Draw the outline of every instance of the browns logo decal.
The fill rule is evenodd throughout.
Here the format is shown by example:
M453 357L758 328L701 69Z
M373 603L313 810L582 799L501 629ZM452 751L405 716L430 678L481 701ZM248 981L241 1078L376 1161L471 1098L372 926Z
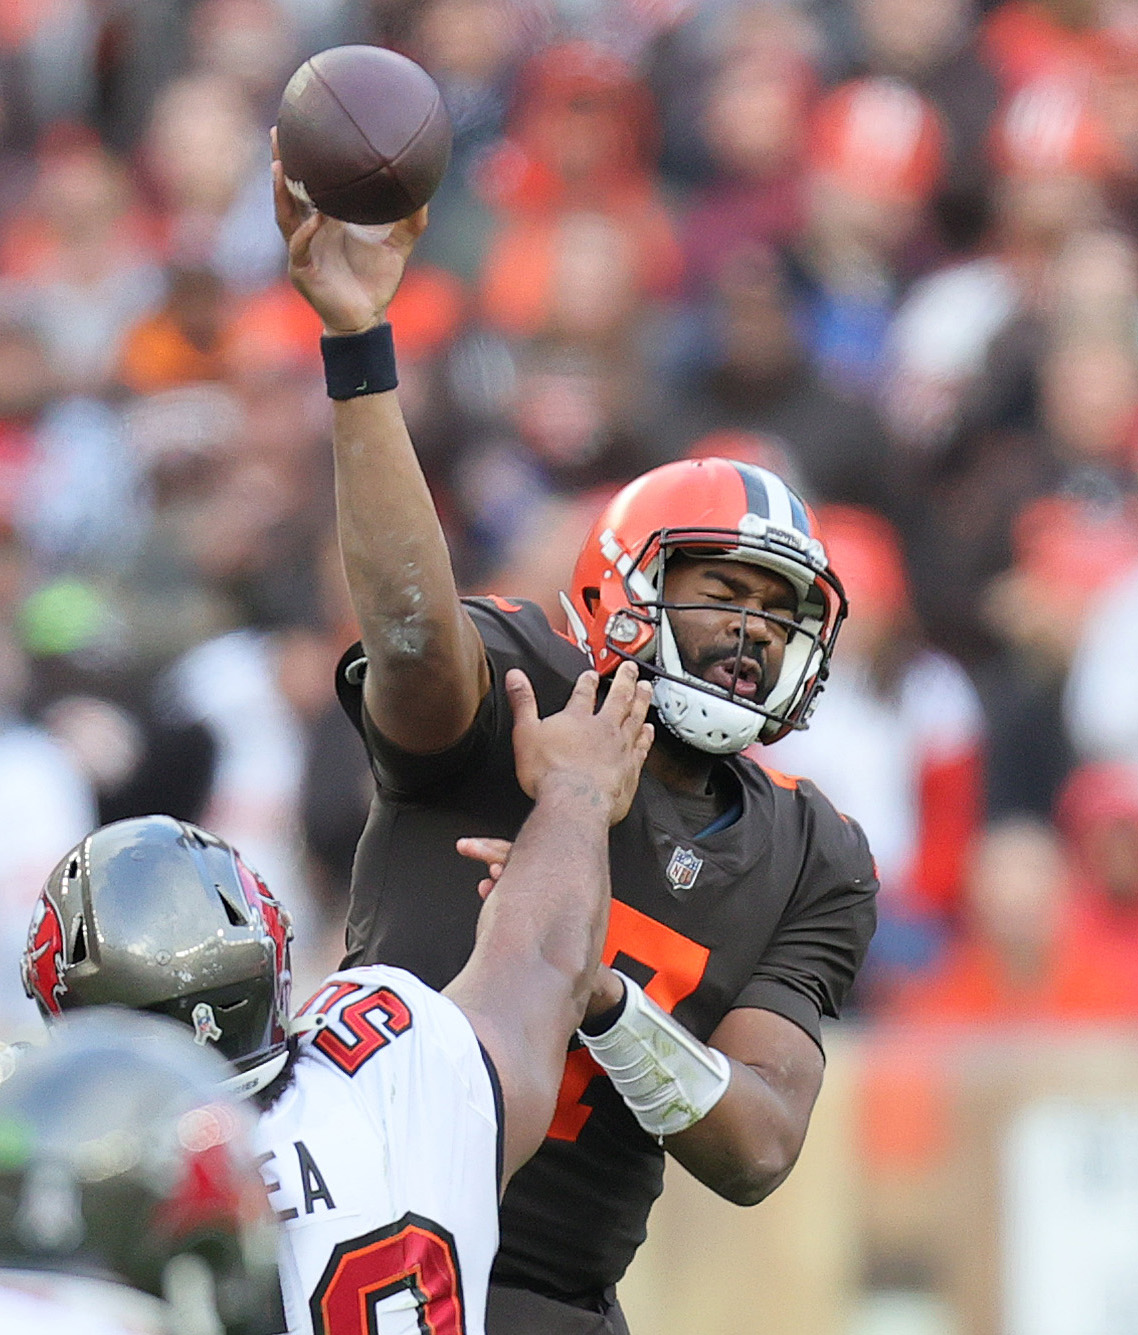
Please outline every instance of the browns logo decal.
M46 894L41 894L37 902L21 967L24 989L29 997L37 1000L52 1016L62 1015L61 999L67 990L63 977L65 963L62 925L57 909Z

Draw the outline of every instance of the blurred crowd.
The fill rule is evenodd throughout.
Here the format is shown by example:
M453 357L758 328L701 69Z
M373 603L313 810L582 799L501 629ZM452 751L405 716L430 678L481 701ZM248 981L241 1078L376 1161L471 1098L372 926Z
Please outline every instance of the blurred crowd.
M404 410L439 507L463 591L530 596L560 625L557 595L593 513L615 488L647 467L686 455L726 454L774 467L811 501L854 608L813 726L758 754L761 763L809 776L865 827L882 872L881 925L856 1001L866 1021L918 1016L947 1021L1134 1020L1138 1000L1138 0L47 0L5 0L0 28L0 1024L35 1027L16 969L34 896L55 859L97 822L157 810L200 821L232 842L299 913L301 969L315 979L337 959L348 876L370 784L363 752L333 697L333 665L355 634L334 541L329 425L313 315L289 287L271 209L268 132L286 78L311 52L350 40L388 44L420 61L438 80L457 129L452 163L393 311Z

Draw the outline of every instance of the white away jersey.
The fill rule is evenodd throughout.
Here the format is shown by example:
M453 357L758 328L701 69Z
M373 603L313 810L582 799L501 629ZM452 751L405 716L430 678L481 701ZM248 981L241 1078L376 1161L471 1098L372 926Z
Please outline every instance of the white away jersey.
M289 1332L318 1335L483 1335L488 1275L498 1245L499 1117L497 1087L471 1025L456 1005L403 969L370 965L332 974L300 1013L325 1015L325 1027L305 1036L290 1087L260 1119L257 1134L263 1176L284 1231L281 1272Z

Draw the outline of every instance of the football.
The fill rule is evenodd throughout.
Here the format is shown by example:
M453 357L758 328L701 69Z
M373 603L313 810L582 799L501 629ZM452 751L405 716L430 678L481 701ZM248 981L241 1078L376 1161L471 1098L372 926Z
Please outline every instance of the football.
M452 146L452 124L438 88L431 76L412 60L387 48L365 45L345 45L327 49L306 60L290 79L282 95L277 124L278 149L286 181L295 195L328 216L348 222L368 225L391 223L411 215L433 196L446 170Z

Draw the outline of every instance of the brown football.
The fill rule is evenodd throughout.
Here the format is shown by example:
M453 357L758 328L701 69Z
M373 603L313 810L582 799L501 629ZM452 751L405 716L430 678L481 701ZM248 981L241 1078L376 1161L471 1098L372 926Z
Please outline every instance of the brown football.
M433 196L447 168L452 144L452 125L438 88L431 76L412 60L386 48L364 45L345 45L327 49L306 60L289 80L282 97L277 122L278 147L284 173L293 192L327 215L348 222L366 224L390 223L411 215Z

